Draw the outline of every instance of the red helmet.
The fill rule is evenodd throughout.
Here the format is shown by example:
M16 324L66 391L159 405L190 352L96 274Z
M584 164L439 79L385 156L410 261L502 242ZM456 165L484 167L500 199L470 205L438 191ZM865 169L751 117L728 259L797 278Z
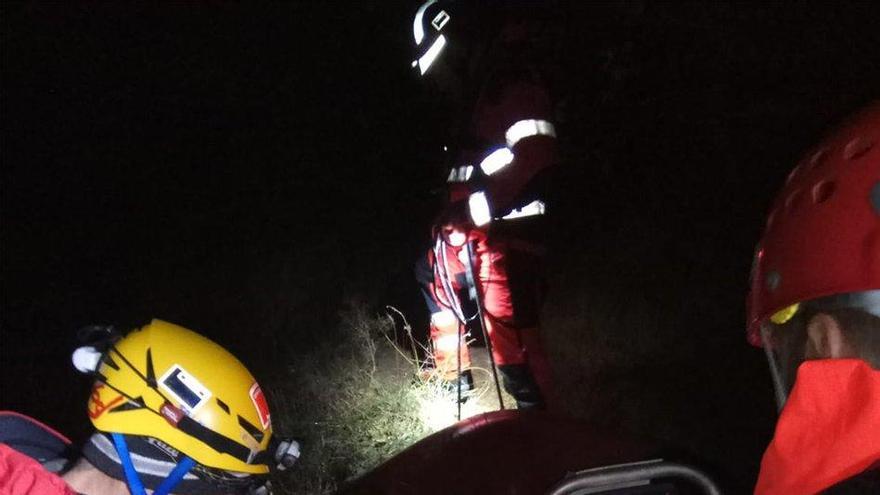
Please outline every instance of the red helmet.
M880 289L880 100L855 116L805 156L788 177L784 186L772 205L765 229L756 250L747 305L748 342L761 346L760 325L770 317L775 321L795 312L797 303L822 297Z

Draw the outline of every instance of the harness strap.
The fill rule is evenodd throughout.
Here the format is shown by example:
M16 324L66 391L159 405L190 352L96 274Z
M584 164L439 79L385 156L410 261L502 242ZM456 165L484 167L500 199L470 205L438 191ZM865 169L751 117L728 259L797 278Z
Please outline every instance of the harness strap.
M133 465L127 445L123 436L118 433L111 433L115 446L120 458L129 489L132 495L146 495L145 488L136 471Z
M122 464L128 487L131 495L146 495L145 488L133 464L127 444L123 435L118 433L111 433L119 457ZM196 463L193 459L187 456L183 457L155 491L154 490L153 495L168 495L171 491L184 477L194 466Z
M193 459L187 456L185 456L162 483L153 493L153 495L167 495L184 477L196 463Z

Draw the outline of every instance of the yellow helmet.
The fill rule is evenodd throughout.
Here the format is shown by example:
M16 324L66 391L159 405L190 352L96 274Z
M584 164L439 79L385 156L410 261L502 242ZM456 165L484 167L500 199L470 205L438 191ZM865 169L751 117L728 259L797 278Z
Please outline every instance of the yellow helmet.
M234 356L212 341L185 328L160 320L154 320L147 325L132 332L110 345L93 368L97 377L88 404L88 413L92 423L101 432L152 437L178 450L196 462L205 466L239 473L262 474L268 473L272 455L267 451L272 434L272 425L266 399L253 376Z

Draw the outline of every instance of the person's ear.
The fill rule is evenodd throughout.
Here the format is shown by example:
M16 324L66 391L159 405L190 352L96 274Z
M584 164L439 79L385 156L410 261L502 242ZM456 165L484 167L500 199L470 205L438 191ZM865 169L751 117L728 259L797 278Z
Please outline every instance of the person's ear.
M850 357L851 350L839 322L831 315L824 313L818 313L811 318L807 325L807 343L805 353L805 359L811 359L841 358Z

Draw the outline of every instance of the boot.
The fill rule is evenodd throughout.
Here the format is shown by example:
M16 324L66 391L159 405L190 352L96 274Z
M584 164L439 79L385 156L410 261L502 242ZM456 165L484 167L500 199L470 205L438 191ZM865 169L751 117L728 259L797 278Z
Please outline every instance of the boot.
M544 399L529 369L528 365L524 364L515 364L513 365L499 365L498 369L502 376L504 388L515 399L518 409L544 409L545 405Z
M471 370L463 370L460 376L456 379L444 381L443 384L444 389L453 394L458 394L456 387L460 389L461 404L467 402L474 388L474 383Z

